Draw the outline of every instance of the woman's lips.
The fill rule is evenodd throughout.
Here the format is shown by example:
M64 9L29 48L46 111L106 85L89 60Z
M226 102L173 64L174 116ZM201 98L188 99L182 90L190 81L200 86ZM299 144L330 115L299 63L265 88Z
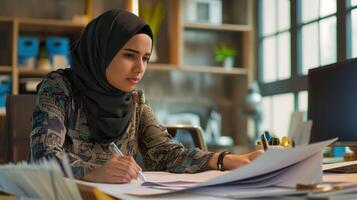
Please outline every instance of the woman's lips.
M130 83L135 84L135 85L139 83L140 79L138 78L127 78L127 79Z

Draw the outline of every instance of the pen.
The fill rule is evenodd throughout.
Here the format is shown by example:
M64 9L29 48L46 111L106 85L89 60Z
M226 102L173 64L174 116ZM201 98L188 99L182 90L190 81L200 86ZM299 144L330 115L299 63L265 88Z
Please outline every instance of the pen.
M264 132L261 136L261 140L263 147L264 151L266 151L267 150L269 145L265 134Z
M124 156L124 155L120 150L115 144L115 143L112 142L109 147L109 149L110 149L112 153L117 154L121 155L119 156ZM146 178L142 172L140 170L138 173L138 177L141 181L146 182Z

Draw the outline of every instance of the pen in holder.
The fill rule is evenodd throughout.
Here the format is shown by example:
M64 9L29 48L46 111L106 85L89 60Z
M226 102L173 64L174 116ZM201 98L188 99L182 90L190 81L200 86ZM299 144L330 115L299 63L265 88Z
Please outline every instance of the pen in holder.
M264 147L263 139L265 138L270 149L271 148L290 148L294 147L294 143L292 139L287 136L283 136L281 140L277 137L269 136L271 135L267 132L265 132L265 133L261 135L261 140L257 141L257 144L258 148L262 149L262 147L265 151L265 145Z
M261 136L261 140L263 147L264 151L266 151L267 150L269 145L265 134L264 132Z

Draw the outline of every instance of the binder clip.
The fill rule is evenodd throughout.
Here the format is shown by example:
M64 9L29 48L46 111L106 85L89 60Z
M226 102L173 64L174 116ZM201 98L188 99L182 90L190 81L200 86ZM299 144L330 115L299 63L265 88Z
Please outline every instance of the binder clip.
M280 142L280 146L284 148L290 148L294 147L294 144L292 139L287 136L283 136Z

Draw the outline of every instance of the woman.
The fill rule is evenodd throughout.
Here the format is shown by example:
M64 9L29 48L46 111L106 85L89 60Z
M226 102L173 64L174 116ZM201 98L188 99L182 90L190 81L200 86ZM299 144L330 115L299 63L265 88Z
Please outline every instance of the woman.
M153 43L153 37L150 27L138 17L129 12L121 10L110 10L90 22L86 27L81 37L73 46L71 50L72 65L70 69L54 71L47 75L38 87L38 94L34 112L30 147L31 145L30 160L34 161L44 158L53 158L62 159L65 152L69 157L71 166L76 178L89 181L111 183L124 183L136 178L138 173L141 169L133 158L140 151L143 156L145 166L147 170L166 170L179 173L187 172L192 173L212 169L233 169L249 162L262 153L258 151L243 155L229 155L225 152L220 154L193 149L186 149L181 145L174 143L165 128L160 125L152 110L145 102L143 93L135 91L135 87L139 82L144 74L150 57ZM121 157L113 154L109 149L109 144L114 142L126 156Z

